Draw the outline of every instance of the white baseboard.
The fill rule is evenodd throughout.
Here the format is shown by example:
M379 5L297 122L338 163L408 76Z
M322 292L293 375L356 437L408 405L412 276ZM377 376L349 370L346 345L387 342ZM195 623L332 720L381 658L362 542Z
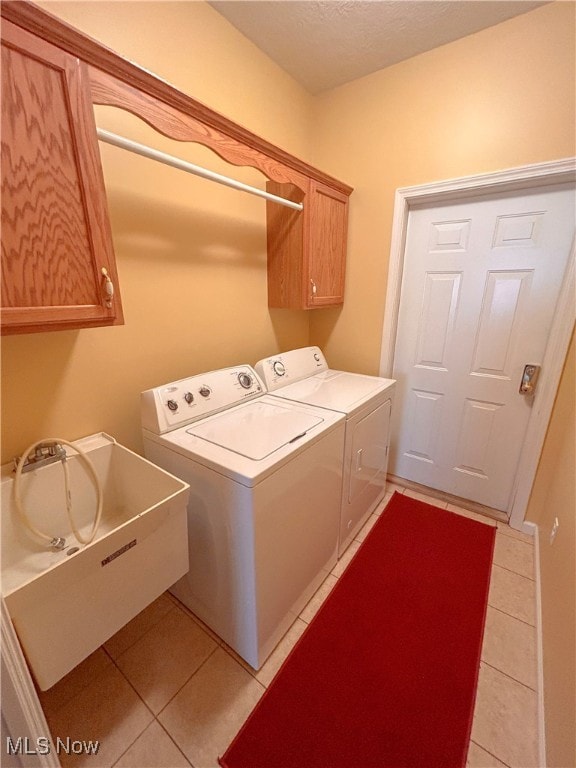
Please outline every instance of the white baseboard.
M535 532L534 539L536 606L536 645L537 667L537 696L538 740L539 765L543 768L547 768L546 755L546 740L544 694L543 638L542 615L541 586L540 555L540 526L534 525Z
M519 530L524 533L533 537L536 539L538 529L537 525L529 521L524 521L521 526Z

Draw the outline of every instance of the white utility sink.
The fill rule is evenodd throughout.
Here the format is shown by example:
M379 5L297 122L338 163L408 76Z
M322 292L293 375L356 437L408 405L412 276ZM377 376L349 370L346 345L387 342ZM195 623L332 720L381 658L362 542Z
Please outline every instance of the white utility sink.
M48 689L109 638L188 571L188 546L186 510L189 488L187 484L122 446L105 433L99 433L74 442L92 461L103 490L103 514L95 539L88 545L79 544L71 532L66 510L61 461L21 474L22 505L32 525L66 538L66 546L58 552L34 538L20 518L14 503L14 474L12 465L2 467L1 492L2 496L1 559L2 594L31 669L41 690ZM93 481L71 447L66 449L74 520L81 534L92 528L97 496Z

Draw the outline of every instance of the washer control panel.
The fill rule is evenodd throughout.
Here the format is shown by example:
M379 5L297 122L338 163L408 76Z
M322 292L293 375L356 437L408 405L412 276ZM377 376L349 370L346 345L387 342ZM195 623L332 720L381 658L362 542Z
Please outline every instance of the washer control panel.
M266 391L256 371L246 364L238 367L222 369L197 375L145 391L141 395L141 413L142 427L158 434L162 434L218 412L261 395Z
M293 350L260 360L254 367L269 392L313 375L320 372L328 370L328 365L320 348L314 346Z

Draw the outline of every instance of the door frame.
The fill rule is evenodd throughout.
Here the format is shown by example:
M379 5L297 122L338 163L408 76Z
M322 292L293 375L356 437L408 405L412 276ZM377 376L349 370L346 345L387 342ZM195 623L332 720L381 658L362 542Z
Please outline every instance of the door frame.
M61 764L57 756L58 752L46 721L44 713L3 597L0 597L1 619L1 662L2 684L2 716L4 721L2 729L2 738L6 740L1 749L0 755L7 753L8 747L7 739L10 738L15 746L21 746L16 751L15 764L23 765L22 756L27 755L26 766L42 768L60 768Z
M416 205L425 203L454 202L501 192L526 192L552 185L576 181L576 158L572 157L557 161L528 165L490 173L469 176L409 187L396 189L390 252L390 257L380 360L380 376L391 377L393 369L408 220L411 209ZM525 514L559 383L576 318L574 296L576 288L576 248L574 240L542 365L548 375L541 377L537 398L530 418L507 512L510 526L530 534L534 534L534 525L524 521Z

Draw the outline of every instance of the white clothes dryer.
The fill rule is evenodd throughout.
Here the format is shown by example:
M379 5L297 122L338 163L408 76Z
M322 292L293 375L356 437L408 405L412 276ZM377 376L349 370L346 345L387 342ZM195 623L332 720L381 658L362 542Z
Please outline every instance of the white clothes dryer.
M343 415L269 396L252 367L244 365L197 375L142 392L141 411L145 454L148 459L189 483L188 526L190 571L169 590L255 669L260 667L337 561L340 499L345 422Z
M342 413L346 419L345 445L343 455L343 477L338 555L342 555L360 528L384 497L386 490L386 478L389 448L389 427L396 380L330 369L320 347L311 346L282 353L259 361L255 367L269 392L280 398Z

